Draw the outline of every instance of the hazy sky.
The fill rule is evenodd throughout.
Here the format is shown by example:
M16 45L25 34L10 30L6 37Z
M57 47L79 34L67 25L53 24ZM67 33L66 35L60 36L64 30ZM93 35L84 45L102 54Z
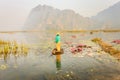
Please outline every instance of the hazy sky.
M71 9L83 16L86 17L90 17L95 15L99 12L111 6L119 1L120 1L120 0L0 0L0 30L18 30L23 27L20 26L23 26L25 21L29 14L30 10L40 4L42 5L46 4L47 5L52 6L59 9Z

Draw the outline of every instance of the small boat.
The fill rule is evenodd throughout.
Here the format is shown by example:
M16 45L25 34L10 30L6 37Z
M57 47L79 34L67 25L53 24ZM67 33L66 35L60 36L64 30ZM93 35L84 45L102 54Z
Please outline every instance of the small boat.
M63 51L62 47L60 51L56 51L58 50L55 48L52 50L52 54L55 55L59 55L64 53L64 49Z

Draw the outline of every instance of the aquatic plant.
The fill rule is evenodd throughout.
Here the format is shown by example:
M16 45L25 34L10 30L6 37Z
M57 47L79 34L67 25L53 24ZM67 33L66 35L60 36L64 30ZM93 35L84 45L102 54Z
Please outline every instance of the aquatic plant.
M4 59L6 62L7 58L11 55L9 54L16 56L14 57L22 55L26 56L28 53L29 49L27 45L23 44L19 44L15 41L8 41L0 40L0 59Z
M103 41L102 41L102 39L99 38L92 39L93 42L97 43L102 48L102 50L110 54L110 55L115 56L116 58L120 58L120 56L118 56L118 53L120 55L120 51L114 48L113 46ZM117 56L116 56L117 55Z

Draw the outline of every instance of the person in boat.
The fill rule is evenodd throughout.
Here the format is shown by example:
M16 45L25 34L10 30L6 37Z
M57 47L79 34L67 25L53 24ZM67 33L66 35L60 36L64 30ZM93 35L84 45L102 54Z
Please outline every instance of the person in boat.
M55 39L55 40L57 51L60 51L61 49L61 43L60 42L61 38L59 33L57 33Z

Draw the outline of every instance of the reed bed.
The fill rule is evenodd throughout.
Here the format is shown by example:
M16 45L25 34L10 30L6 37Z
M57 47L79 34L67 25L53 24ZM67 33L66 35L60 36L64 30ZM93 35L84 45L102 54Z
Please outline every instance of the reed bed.
M27 45L23 43L19 44L15 41L8 41L0 40L0 59L2 59L7 60L7 59L10 55L19 56L26 56L28 53L29 49Z
M117 58L120 59L120 51L117 49L116 49L111 45L105 42L100 38L96 38L92 39L92 41L98 44L102 49L104 51Z

